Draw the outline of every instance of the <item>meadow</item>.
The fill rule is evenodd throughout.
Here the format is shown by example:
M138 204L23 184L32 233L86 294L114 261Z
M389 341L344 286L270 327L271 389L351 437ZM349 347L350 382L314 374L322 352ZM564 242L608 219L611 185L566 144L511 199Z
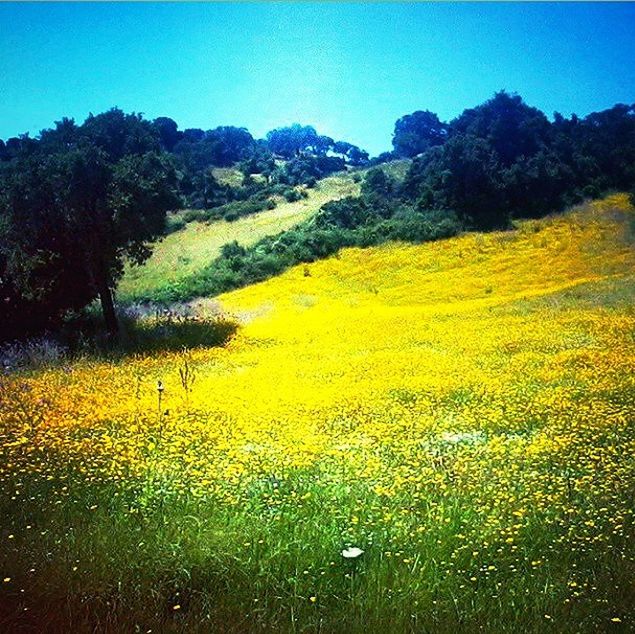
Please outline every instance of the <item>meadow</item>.
M635 391L634 212L625 195L617 194L556 216L517 223L514 230L461 236L424 245L388 244L367 249L345 249L334 257L294 268L276 278L216 298L225 313L241 325L226 346L132 355L112 360L88 357L2 377L0 385L0 631L107 632L621 632L634 630ZM191 225L180 236L194 236L206 228ZM189 252L186 240L170 257Z
M221 220L206 222L190 222L182 229L168 235L155 245L152 256L141 266L128 266L118 290L119 298L125 302L135 301L182 280L206 267L218 256L223 245L234 240L243 246L249 246L266 236L278 234L300 223L313 215L328 201L359 194L359 184L354 181L351 175L345 174L321 179L315 188L307 190L308 197L295 202L287 202L281 197L277 197L277 206L272 210L267 210L249 217L240 218L232 222ZM217 168L214 172L221 183L235 184L242 175L236 170ZM183 215L188 211L175 214Z

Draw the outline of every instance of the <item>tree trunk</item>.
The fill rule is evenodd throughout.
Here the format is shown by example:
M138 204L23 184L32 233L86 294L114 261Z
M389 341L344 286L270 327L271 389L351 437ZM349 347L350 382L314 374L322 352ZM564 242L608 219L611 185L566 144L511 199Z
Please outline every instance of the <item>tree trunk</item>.
M119 326L114 307L112 292L107 280L102 277L101 276L98 285L98 291L106 327L110 338L115 338L118 334L119 330Z

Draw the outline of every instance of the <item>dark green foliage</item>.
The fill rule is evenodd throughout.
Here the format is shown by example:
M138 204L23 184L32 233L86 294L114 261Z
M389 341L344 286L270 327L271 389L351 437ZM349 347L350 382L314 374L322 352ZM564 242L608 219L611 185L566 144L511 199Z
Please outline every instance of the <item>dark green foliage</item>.
M565 207L579 201L582 197L579 191L571 187L571 183L575 181L574 170L569 166L555 153L545 148L526 160L515 162L504 175L502 181L505 187L506 203L510 213L517 217L539 217L548 213L560 211ZM591 189L590 194L597 196L600 192L594 192Z
M371 168L362 183L361 190L362 196L366 198L370 203L380 207L384 207L389 199L396 194L397 188L395 181L380 168Z
M299 192L295 189L289 188L291 189L286 190L284 194L284 197L287 202L295 202L301 199L301 196Z
M271 175L271 181L274 183L280 183L292 186L303 184L311 183L315 184L316 180L323 178L333 173L345 170L346 164L343 158L338 157L302 155L286 162L284 165L276 169Z
M274 153L285 158L289 159L297 155L300 151L305 150L317 143L318 137L316 130L311 126L305 126L295 123L290 126L275 129L267 133L266 137L269 149Z
M65 311L80 309L94 297L88 272L84 265L83 254L73 246L76 239L71 230L67 230L63 210L57 205L56 176L53 169L57 167L52 160L30 157L12 165L12 170L5 170L0 195L0 321L2 325L0 340L10 340L26 334L33 334L58 325Z
M142 262L150 253L148 243L163 233L166 211L181 204L175 194L176 174L168 156L156 152L158 142L153 126L138 116L112 110L102 115L92 116L80 127L68 120L59 121L55 129L42 132L40 144L29 153L21 153L3 169L0 203L0 291L2 298L2 338L10 338L58 326L66 311L79 309L95 298L100 298L109 330L116 333L117 325L111 292L122 272L124 259Z
M250 156L242 161L239 165L239 168L244 174L249 175L258 173L268 177L276 167L275 160L265 141L258 139L253 147Z
M178 131L178 124L170 118L166 117L160 117L152 121L159 134L162 149L166 151L171 152L176 144L183 138L183 133Z
M185 131L183 137L174 147L174 152L180 159L184 167L191 172L196 172L212 166L229 166L248 157L255 144L253 137L246 129L229 126L224 126L206 132L198 131Z
M344 141L340 141L333 143L330 149L335 153L341 155L342 159L345 159L348 164L352 166L361 166L368 163L369 157L367 152L352 144Z
M253 214L262 211L268 207L268 199L235 201L218 208L214 209L210 215L211 220L222 218L230 222L236 220L241 217Z
M520 97L501 91L483 104L475 108L465 110L459 117L450 123L449 136L475 137L486 141L492 148L502 166L509 167L520 157L530 157L548 145L550 140L550 123L544 114L537 109L527 106Z
M194 175L184 174L181 180L181 190L184 194L186 206L197 209L204 209L213 207L223 205L235 198L238 193L228 185L219 183L212 173L212 169L208 168L207 169L194 173Z
M488 229L506 226L511 217L536 217L559 210L587 196L596 196L610 188L629 188L635 181L635 107L620 105L600 113L594 113L581 120L574 116L568 120L556 114L552 125L539 110L527 106L520 97L501 92L482 105L466 111L449 125L447 141L441 146L432 148L414 160L402 188L402 197L423 208L455 210L464 222L475 229Z
M389 219L377 225L378 237L368 244L378 244L386 240L395 240L407 242L420 243L447 238L457 235L464 227L455 213L443 210L417 211L405 208Z
M437 114L427 111L417 111L401 118L396 122L393 137L394 154L398 157L411 158L426 151L430 148L444 143L447 135L447 125L439 120Z
M185 217L185 213L181 215L170 215L166 217L165 227L164 231L166 235L177 232L185 228L187 224Z
M343 199L327 203L321 208L314 221L315 226L321 228L331 228L335 227L343 229L354 229L369 224L377 223L381 218L375 207L363 198L348 197Z
M115 162L130 154L142 154L148 152L158 152L160 148L160 136L156 128L148 121L143 119L141 115L135 114L127 114L116 107L104 113L95 116L89 115L84 124L78 128L76 136L69 135L66 130L69 120L65 119L57 123L55 129L50 133L58 137L53 145L54 149L64 149L75 143L89 142L104 152L110 162ZM47 135L45 131L41 134L43 146L47 145Z
M453 209L461 219L478 228L489 229L506 225L508 221L508 210L500 177L500 170L496 155L493 149L485 140L475 137L459 135L450 139L444 146L424 157L425 166L421 171L422 177L418 184L418 203L422 208L435 209ZM406 187L413 188L410 177Z
M190 209L180 214L177 224L183 223L182 226L190 222L207 222L221 220L225 220L229 222L235 221L239 218L261 212L267 209L274 209L276 205L275 201L263 194L263 195L254 196L246 200L236 200L220 206L207 209Z
M600 112L592 113L583 120L581 133L579 137L580 153L588 162L592 161L597 175L597 185L603 189L611 188L624 189L630 189L635 182L635 105L616 104L613 108Z
M313 126L305 126L295 123L290 126L275 129L267 133L266 142L268 147L271 152L287 160L300 157L315 157L329 159L338 158L342 167L338 168L322 168L331 171L342 169L345 164L360 166L366 164L368 160L368 153L356 146L345 141L335 141L330 137L318 134ZM331 157L326 156L329 151L341 156ZM313 174L317 178L321 177L317 174Z

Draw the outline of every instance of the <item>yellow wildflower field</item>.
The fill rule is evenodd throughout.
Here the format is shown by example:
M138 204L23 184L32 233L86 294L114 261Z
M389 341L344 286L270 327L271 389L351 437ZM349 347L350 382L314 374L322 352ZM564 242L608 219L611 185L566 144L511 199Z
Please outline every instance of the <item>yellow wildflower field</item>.
M86 485L138 486L128 510L140 516L164 494L248 515L231 544L247 543L235 559L252 581L241 590L239 611L247 620L235 629L319 630L320 623L377 631L493 631L542 631L560 618L553 631L595 631L635 625L626 607L634 595L624 582L633 570L635 344L633 210L621 194L545 219L519 222L513 231L466 235L425 245L390 244L372 249L345 249L336 257L291 269L280 277L219 297L223 309L242 324L227 347L133 356L117 361L86 360L3 379L1 475L13 484L33 475L59 483L61 466L70 464ZM359 566L334 579L340 548L363 549ZM267 586L286 587L289 570L279 563L282 551L294 576L293 595L266 591ZM594 560L612 571L610 584L594 570ZM401 622L386 616L387 605L399 606ZM286 512L294 523L281 536ZM6 575L21 575L13 559ZM311 536L329 543L306 544Z

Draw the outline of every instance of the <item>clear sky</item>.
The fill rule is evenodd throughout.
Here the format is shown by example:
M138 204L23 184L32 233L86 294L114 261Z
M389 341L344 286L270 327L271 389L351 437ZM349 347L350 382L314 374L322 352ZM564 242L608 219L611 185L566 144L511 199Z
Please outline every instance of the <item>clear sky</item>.
M0 139L26 132L34 134L66 115L82 122L89 112L99 113L113 106L144 113L147 117L170 116L183 127L245 126L256 136L263 136L271 128L296 122L313 125L322 133L359 144L374 154L389 149L395 119L418 109L429 109L448 120L503 88L520 94L529 103L547 112L584 115L620 102L635 103L635 4L528 4L282 3L197 4L107 3L32 4L0 3Z

